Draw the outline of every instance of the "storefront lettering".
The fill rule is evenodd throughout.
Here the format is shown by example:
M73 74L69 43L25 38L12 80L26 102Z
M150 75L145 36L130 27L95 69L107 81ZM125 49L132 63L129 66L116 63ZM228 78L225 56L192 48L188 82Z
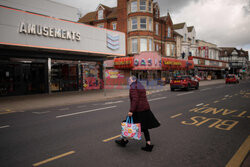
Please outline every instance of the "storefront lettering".
M151 66L152 65L152 61L149 57L148 61L148 65Z
M146 63L144 59L141 60L141 65L144 66L146 66Z
M137 66L139 65L139 60L137 59L134 60L134 65Z
M78 32L70 31L62 29L55 28L44 26L33 24L21 22L19 29L19 33L29 34L41 36L57 38L70 40L75 41L80 41L80 33Z

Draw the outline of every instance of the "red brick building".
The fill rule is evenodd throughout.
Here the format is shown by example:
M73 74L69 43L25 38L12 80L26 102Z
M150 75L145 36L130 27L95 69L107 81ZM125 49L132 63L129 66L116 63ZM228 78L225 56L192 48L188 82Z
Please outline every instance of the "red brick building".
M175 42L173 34L173 23L169 14L169 13L165 17L160 17L160 11L158 3L151 0L117 0L117 7L112 8L101 4L97 7L96 11L91 12L80 18L78 22L84 23L102 28L105 28L123 32L126 33L127 41L126 40L127 48L127 55L131 56L139 53L145 51L155 51L159 52L163 56L167 56L176 57L175 48Z
M174 32L173 23L169 13L166 16L160 17L160 11L159 4L151 0L117 0L117 7L110 7L100 4L95 11L91 12L80 18L78 22L104 28L111 29L115 31L120 31L126 33L126 55L132 59L116 58L114 61L114 67L117 69L122 69L126 74L131 73L135 75L142 80L161 80L168 81L175 70L181 70L185 71L186 65L189 63L175 62L179 60L170 58L176 58L176 44L174 36ZM128 62L132 62L132 64L128 64Z

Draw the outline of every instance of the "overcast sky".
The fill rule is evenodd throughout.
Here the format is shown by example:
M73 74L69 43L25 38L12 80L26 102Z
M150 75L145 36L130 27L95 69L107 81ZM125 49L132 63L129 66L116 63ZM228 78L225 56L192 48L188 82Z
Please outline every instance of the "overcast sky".
M154 0L159 3L161 16L167 15L167 11L169 11L174 24L185 22L189 26L194 26L197 34L197 39L199 39L214 43L221 47L237 47L238 49L242 48L250 52L250 0ZM52 0L76 7L84 14L96 10L99 4L101 3L107 6L113 7L117 6L117 0Z

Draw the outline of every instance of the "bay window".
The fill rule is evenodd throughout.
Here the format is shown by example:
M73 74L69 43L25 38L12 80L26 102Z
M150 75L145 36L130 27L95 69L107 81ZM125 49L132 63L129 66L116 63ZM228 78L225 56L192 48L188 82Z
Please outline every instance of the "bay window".
M140 52L147 51L147 39L145 38L141 38L140 41Z
M147 18L141 18L140 21L140 29L146 29L147 28L146 19Z
M137 1L132 1L131 4L131 12L136 12L137 10Z
M137 28L137 18L132 18L132 30L136 30Z
M146 9L146 0L140 0L140 9L141 11L145 11Z
M132 53L137 53L138 51L138 42L137 38L133 38L135 39L132 39Z

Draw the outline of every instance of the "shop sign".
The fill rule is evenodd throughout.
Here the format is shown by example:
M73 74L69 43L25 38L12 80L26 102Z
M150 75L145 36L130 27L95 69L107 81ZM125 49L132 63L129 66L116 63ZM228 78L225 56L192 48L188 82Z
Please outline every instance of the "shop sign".
M61 39L65 39L75 41L80 41L80 33L78 32L71 31L59 28L44 26L39 25L35 24L21 22L20 25L19 29L19 33L21 33L33 35L48 37L58 38Z
M164 65L172 65L181 66L183 64L181 62L167 61L163 61Z
M109 34L107 34L107 47L110 49L114 50L118 50L120 47L119 36L118 35L114 36Z
M115 61L114 64L115 66L122 65L131 65L132 61L130 60L127 60L123 61Z
M111 79L125 78L124 74L120 71L118 70L106 70L105 74L106 78Z

